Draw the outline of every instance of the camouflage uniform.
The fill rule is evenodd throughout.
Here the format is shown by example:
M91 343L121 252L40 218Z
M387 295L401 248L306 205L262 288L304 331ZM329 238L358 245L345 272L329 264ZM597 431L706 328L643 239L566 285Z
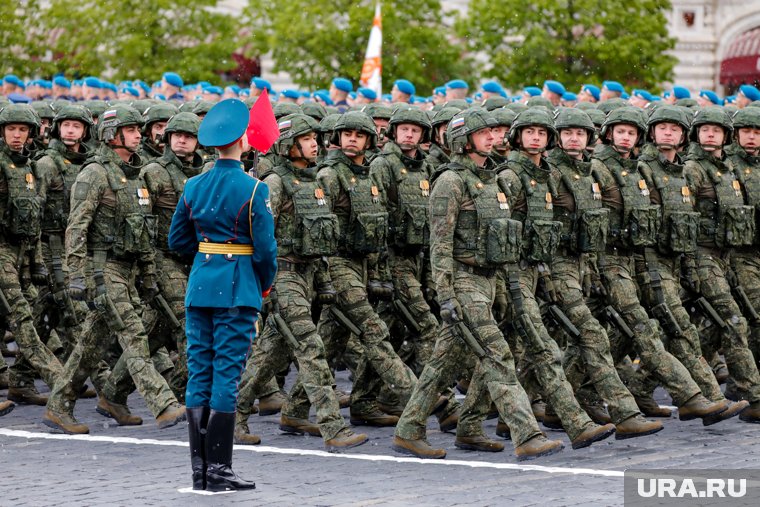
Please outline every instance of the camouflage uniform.
M700 213L697 258L697 269L702 293L724 321L727 326L702 335L702 345L705 356L711 357L714 351L722 348L730 374L740 395L754 405L760 402L760 376L753 356L748 347L748 324L732 295L727 276L732 254L736 247L748 247L753 244L754 216L752 207L745 205L742 185L734 173L729 162L717 158L706 152L700 145L695 143L690 146L684 169L684 174L691 190L696 197L696 209ZM696 115L692 129L692 138L701 122L700 114L707 114L703 110ZM726 128L726 137L730 136L730 128Z
M171 103L163 102L159 102L151 105L143 111L139 111L143 114L144 121L143 134L139 155L144 165L163 156L163 142L159 140L151 138L151 130L153 124L160 121L167 122L171 117L179 112L178 108Z
M642 366L656 378L670 394L676 406L681 406L700 393L700 389L692 379L687 369L664 348L656 321L650 318L640 303L634 278L635 274L633 252L640 244L653 245L656 240L657 208L650 205L649 191L645 181L639 175L636 161L624 158L609 144L597 145L592 160L592 169L599 181L604 205L610 212L610 227L607 237L607 252L598 260L606 295L604 299L597 297L592 308L598 309L609 304L619 313L626 324L634 332L631 341L621 333L610 336L614 361L618 363L628 354L634 351L638 354ZM637 118L630 119L628 123L638 125L642 135L645 129L636 111ZM624 119L624 113L612 120Z
M330 198L334 213L338 216L341 236L339 255L329 258L330 273L337 295L336 306L363 332L358 338L362 346L362 356L359 362L366 361L362 374L356 373L352 395L352 413L371 413L375 408L371 399L355 403L358 394L373 391L369 386L375 374L386 384L396 388L401 405L406 404L417 378L400 358L391 345L387 326L369 303L367 294L368 268L367 256L373 257L386 252L388 217L377 182L369 175L369 166L355 165L341 150L332 150L322 163L318 175L318 180ZM329 308L322 311L319 327L319 335L328 338L323 329L332 324L334 330L329 337L337 348L344 348L350 334L345 328L335 326ZM345 124L345 119L336 124L336 130ZM347 113L344 117L356 114L364 116L363 113Z
M594 424L578 403L560 365L561 353L557 344L549 334L543 323L538 303L535 296L540 277L550 276L549 264L558 245L560 222L554 221L551 196L556 194L555 182L550 179L550 168L542 158L540 167L535 165L523 151L512 151L509 156L508 165L499 173L500 185L509 192L513 217L523 223L523 251L519 265L507 265L500 275L505 277L509 292L513 314L513 326L521 339L526 351L526 360L532 364L539 382L547 400L558 414L569 437L573 440ZM517 132L521 127L519 116L512 128ZM530 111L521 114L527 115Z
M635 400L618 376L611 356L609 340L604 328L592 314L585 302L584 295L592 275L596 273L595 254L606 247L604 243L608 222L608 211L602 207L599 185L592 174L589 161L571 158L559 147L550 153L547 160L554 170L553 175L557 191L554 207L554 217L562 223L561 243L551 263L551 269L558 305L580 332L580 338L569 336L568 348L571 352L566 354L564 366L568 381L572 384L580 402L585 405L594 401L582 399L578 390L587 377L603 401L607 402L612 422L617 424L639 413Z
M511 352L491 313L496 291L496 270L506 260L496 255L486 259L486 239L489 222L502 226L500 240L507 242L509 210L501 206L493 164L480 169L468 156L454 155L452 161L434 182L431 194L431 265L439 302L455 299L460 304L466 326L472 330L485 353L477 360L472 380L462 407L457 432L458 437L483 435L482 422L492 400L511 430L511 438L516 447L541 434L531 410L530 401L518 381ZM424 440L426 436L426 420L441 393L460 371L461 360L474 354L452 325L445 325L438 337L432 356L426 365L411 399L397 425L396 436L410 440Z
M0 246L0 261L2 268L0 279L0 288L11 310L6 317L22 357L18 369L25 363L38 371L44 382L52 387L63 371L60 362L40 338L33 324L31 301L35 298L36 291L30 282L40 285L47 284L46 272L39 243L44 200L40 195L38 180L27 152L16 152L11 150L4 140L0 140L0 215L3 219ZM28 105L7 105L0 113L0 131L11 122L29 125L31 137L40 126L36 114ZM15 365L11 370L10 385L19 384L22 379L15 383L13 372ZM28 381L31 375L23 375Z
M157 221L156 267L158 285L173 314L180 323L179 327L173 326L165 314L158 311L143 311L144 326L149 332L150 349L158 371L163 373L171 367L171 362L163 367L156 363L156 352L162 347L176 349L179 355L170 379L170 385L176 397L183 401L187 378L187 368L184 300L189 272L187 260L169 250L167 240L172 217L187 180L201 173L203 161L200 155L193 153L191 160L180 160L169 146L169 135L173 132L185 132L196 135L200 121L193 113L178 113L167 124L165 135L166 147L162 156L141 168L141 176L152 199L153 211ZM105 398L120 404L126 404L127 397L134 389L134 384L124 361L119 361L114 368L104 391Z
M144 181L139 177L140 167L126 163L105 143L78 175L72 190L71 208L66 234L66 252L72 287L85 291L85 274L89 264L96 275L103 272L103 284L96 280L94 290L97 296L91 299L96 309L87 315L78 341L65 365L63 374L51 392L45 422L48 423L50 415L75 421L73 414L78 392L89 372L102 356L110 341L105 338L114 335L123 349L127 367L150 411L157 417L168 408L177 408L177 401L165 380L156 370L149 355L148 338L140 317L142 305L134 284L135 277L141 277L143 287L155 287L155 267L153 241L155 237L155 218L148 213L151 203ZM121 106L110 112L117 126L142 124L138 114L133 108ZM100 138L113 125L106 121L99 124ZM87 292L92 293L94 287L88 286Z

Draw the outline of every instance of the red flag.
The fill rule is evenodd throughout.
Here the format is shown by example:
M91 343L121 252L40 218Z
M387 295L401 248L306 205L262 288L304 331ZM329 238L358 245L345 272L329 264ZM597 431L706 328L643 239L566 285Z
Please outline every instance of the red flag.
M266 153L269 149L279 137L279 128L271 106L267 90L265 89L250 109L249 122L246 133L248 141L250 146L262 153Z

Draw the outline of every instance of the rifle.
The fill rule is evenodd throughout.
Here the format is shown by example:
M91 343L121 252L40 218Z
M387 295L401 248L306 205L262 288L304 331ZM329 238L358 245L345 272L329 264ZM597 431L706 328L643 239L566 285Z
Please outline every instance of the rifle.
M276 330L281 334L293 349L300 349L300 344L285 321L280 314L277 294L274 288L270 293L271 312L270 313L272 319Z
M603 314L604 318L607 322L615 327L629 340L633 339L635 335L631 329L620 314L610 302L610 297L608 292L605 287L605 283L606 276L605 271L604 256L600 253L597 258L597 262L599 269L599 273L602 283L600 287L600 294L604 297L607 304L603 310Z
M571 321L568 317L557 304L557 298L550 272L542 262L538 268L540 275L541 286L543 290L544 298L548 303L548 314L555 325L561 328L569 335L576 340L580 338L581 334L577 327Z
M659 322L667 333L674 337L682 337L683 331L666 303L662 287L662 281L661 276L657 268L656 260L645 254L645 258L650 278L650 286L654 299L654 304L651 308L652 314Z
M61 254L63 247L62 242L60 237L56 235L51 235L49 239L49 245L51 250L53 274L53 287L52 298L61 313L63 325L67 327L73 327L79 324L76 312L65 281L63 270Z

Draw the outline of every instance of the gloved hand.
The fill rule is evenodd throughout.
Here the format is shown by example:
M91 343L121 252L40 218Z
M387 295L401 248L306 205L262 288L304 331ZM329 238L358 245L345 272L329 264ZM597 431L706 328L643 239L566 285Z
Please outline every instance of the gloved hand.
M508 308L508 304L506 294L502 293L497 293L493 307L493 311L494 317L497 322L501 322L506 319Z
M367 292L369 297L374 299L390 301L393 297L393 286L391 282L388 282L376 280L369 280L367 286Z
M335 303L337 294L336 291L331 282L328 281L317 284L317 300L320 304L325 305L331 305Z
M596 296L603 297L607 295L607 292L600 275L594 271L591 275L591 290L592 294Z
M78 278L72 278L69 284L69 295L72 300L79 301L84 301L86 298L86 287L84 279Z
M48 283L48 272L45 264L41 263L42 264L34 264L32 269L31 276L31 280L33 285L38 286L46 286Z
M695 267L691 266L683 267L682 274L682 279L685 286L697 294L701 294L701 282L698 275Z
M445 324L450 325L455 324L462 320L463 315L460 304L456 299L452 298L442 302L440 306L440 314L441 318Z
M155 275L144 275L142 279L140 287L140 295L144 302L149 303L160 293L156 280Z

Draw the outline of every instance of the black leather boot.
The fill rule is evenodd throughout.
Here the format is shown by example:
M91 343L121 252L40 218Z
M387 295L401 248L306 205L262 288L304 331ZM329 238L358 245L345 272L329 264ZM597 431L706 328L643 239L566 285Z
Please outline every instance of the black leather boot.
M207 468L206 479L206 491L224 491L250 489L255 489L255 483L240 478L231 468L235 420L235 412L228 413L211 410L209 415L205 439Z
M189 433L189 441L191 456L191 463L193 479L193 490L206 490L206 476L207 468L205 442L206 432L206 428L209 417L209 407L186 408Z

